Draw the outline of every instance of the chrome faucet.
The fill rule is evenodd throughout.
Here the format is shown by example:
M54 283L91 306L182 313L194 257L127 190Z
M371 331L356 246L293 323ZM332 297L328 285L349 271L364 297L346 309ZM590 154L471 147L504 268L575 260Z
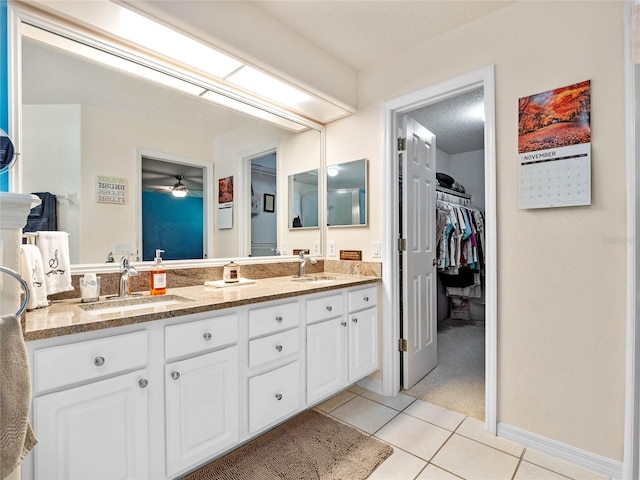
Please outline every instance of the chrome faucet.
M304 251L300 251L299 256L299 270L298 277L301 278L305 276L305 269L306 261L309 260L309 262L313 265L317 264L317 261L313 258L305 255Z
M130 277L134 276L138 276L138 272L134 267L129 264L129 255L124 255L121 260L120 265L121 266L120 273L119 290L118 297L126 297L130 295L129 288L130 290Z

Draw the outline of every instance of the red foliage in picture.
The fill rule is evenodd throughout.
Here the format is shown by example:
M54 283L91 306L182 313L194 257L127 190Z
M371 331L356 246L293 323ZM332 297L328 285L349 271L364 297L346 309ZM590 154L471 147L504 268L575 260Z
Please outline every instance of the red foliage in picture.
M590 80L519 99L519 125L518 152L523 153L561 147L590 142Z

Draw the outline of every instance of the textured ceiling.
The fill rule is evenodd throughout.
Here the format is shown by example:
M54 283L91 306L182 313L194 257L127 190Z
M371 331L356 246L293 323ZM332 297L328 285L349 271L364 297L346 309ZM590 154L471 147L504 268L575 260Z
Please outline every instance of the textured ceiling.
M436 135L436 148L451 155L484 149L484 122L478 111L483 109L484 103L483 89L479 88L447 99L412 112L411 116Z
M474 0L353 0L345 1L309 0L261 0L250 2L264 12L357 71L365 69L390 57L399 49L404 49L429 40L492 13L514 2L505 0L494 1Z

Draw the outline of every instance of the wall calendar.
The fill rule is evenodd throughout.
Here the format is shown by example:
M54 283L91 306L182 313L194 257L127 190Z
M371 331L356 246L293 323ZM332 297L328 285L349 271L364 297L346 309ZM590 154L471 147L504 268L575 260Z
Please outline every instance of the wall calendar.
M519 99L519 128L518 145L519 155L518 206L522 209L561 207L585 205L591 205L590 94L590 80Z

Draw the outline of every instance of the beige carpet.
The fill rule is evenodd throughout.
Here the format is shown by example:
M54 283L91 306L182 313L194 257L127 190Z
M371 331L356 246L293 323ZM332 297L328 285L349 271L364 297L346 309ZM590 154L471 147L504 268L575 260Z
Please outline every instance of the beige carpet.
M402 392L450 410L462 413L480 420L484 420L485 412L485 333L484 322L444 319L438 326L438 366L412 388Z
M233 480L269 480L273 479L290 480L364 480L393 452L393 448L375 439L315 411L312 410L305 412L184 478L188 480L208 480L212 479Z

